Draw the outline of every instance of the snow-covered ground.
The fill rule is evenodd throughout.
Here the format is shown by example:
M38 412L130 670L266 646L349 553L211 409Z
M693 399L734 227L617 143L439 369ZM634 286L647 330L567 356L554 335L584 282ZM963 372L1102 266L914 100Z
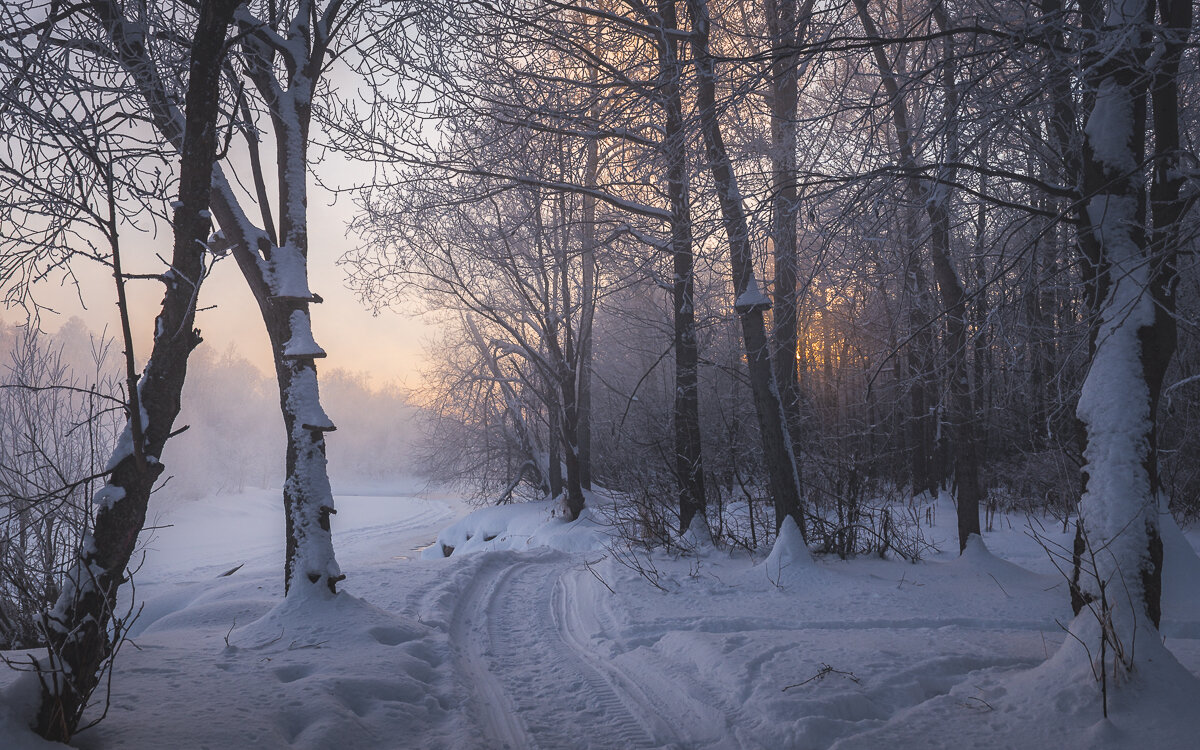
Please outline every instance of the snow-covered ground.
M338 493L334 532L341 567L349 574L338 597L281 602L282 514L278 492L255 491L188 504L158 515L136 583L144 607L118 660L107 718L72 743L80 749L227 748L889 748L1194 747L1200 724L1200 563L1180 536L1168 538L1163 652L1130 684L1114 691L1109 720L1102 720L1098 685L1071 671L1063 626L1071 620L1065 581L1027 531L1025 517L1000 518L999 528L961 558L947 551L919 564L873 559L809 561L794 548L756 557L706 548L688 555L614 555L602 509L568 525L546 503L492 508L473 513L456 498L415 485ZM55 747L36 740L0 709L0 749ZM943 507L927 536L954 551L953 511ZM19 712L21 690L8 688L9 713ZM1052 543L1067 543L1068 535L1038 528Z

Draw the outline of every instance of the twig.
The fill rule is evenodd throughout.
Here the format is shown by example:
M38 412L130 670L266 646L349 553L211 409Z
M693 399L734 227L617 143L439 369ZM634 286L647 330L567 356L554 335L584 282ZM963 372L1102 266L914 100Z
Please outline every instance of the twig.
M612 588L591 566L602 561L607 558L607 554L605 556L595 561L584 561L584 566L611 594L615 595L615 592Z
M827 664L822 663L821 669L811 677L799 683L784 687L781 692L785 692L790 689L802 686L816 680L821 680L830 674L837 674L847 678L857 684L861 685L861 680L851 672L847 671L838 670Z
M992 573L988 573L989 576L996 584L1005 595L1008 599L1012 597L1008 593L995 577Z

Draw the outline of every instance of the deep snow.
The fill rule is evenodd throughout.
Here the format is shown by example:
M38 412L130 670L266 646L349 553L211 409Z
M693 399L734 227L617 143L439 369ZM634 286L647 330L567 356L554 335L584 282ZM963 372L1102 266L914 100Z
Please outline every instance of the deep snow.
M342 568L350 574L340 596L281 602L282 516L278 491L219 496L159 513L149 539L136 593L145 605L118 660L108 718L72 743L79 748L524 748L904 748L1188 747L1200 733L1200 595L1200 564L1184 536L1168 526L1164 641L1134 681L1116 692L1109 721L1102 720L1098 688L1089 674L1066 674L1083 662L1062 646L1071 616L1065 583L1020 517L999 518L999 528L960 557L945 552L919 564L873 559L811 561L786 534L783 548L753 557L702 545L688 555L632 555L610 539L603 497L577 523L567 524L548 502L486 509L471 513L458 499L413 485L337 494L334 538ZM11 673L0 672L7 699L0 716L0 748L48 748L20 727L21 695ZM942 506L927 536L954 551L953 510ZM1057 528L1037 529L1053 544L1070 541Z

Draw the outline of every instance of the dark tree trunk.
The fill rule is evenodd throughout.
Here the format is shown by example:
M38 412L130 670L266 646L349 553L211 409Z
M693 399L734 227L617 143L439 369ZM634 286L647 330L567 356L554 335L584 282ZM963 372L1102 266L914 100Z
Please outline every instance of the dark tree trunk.
M576 520L584 508L585 502L581 477L581 468L580 455L577 437L579 430L579 415L576 397L576 374L573 369L567 368L560 381L563 404L563 420L560 432L566 473L566 495L565 504L569 520Z
M949 206L951 185L955 182L956 173L953 167L941 169L939 175L944 184L934 185L925 202L931 229L930 247L934 272L946 317L951 436L953 442L954 476L957 489L957 515L960 551L964 550L971 534L980 535L979 509L981 497L979 475L978 440L976 430L978 417L974 410L969 384L967 331L968 315L965 292L952 258ZM958 94L952 36L944 41L943 69L945 98L943 123L947 132L947 161L953 163L958 160L957 127ZM950 24L938 2L933 13L939 27L946 31Z
M706 0L689 0L694 26L692 44L695 54L694 64L697 74L697 103L700 126L730 248L731 264L736 299L735 308L740 321L770 489L775 504L775 523L777 531L789 515L793 518L803 533L804 527L798 472L791 449L773 369L763 315L770 305L754 278L752 253L745 210L717 119L715 66L709 51L709 20Z
M171 268L163 277L166 288L151 353L137 389L131 396L129 446L119 444L111 459L116 464L97 499L93 530L82 543L54 610L45 614L41 625L49 648L35 730L46 739L68 742L76 729L89 696L98 685L104 663L122 634L110 635L118 591L144 522L150 491L165 468L159 460L179 411L189 354L201 341L193 327L196 295L203 278L203 256L211 226L207 215L216 145L219 82L226 33L238 2L231 0L202 0L191 53L182 148L178 202L174 215L174 241Z
M1150 260L1150 291L1154 304L1154 322L1151 328L1141 330L1142 364L1150 394L1150 415L1153 425L1162 393L1163 380L1178 343L1176 315L1179 249L1181 244L1181 225L1190 202L1185 195L1184 163L1186 155L1181 137L1178 77L1183 54L1192 29L1194 10L1191 0L1161 0L1158 4L1164 52L1153 79L1152 98L1155 155L1150 189L1151 231L1148 253ZM1155 522L1148 530L1148 565L1143 572L1143 586L1146 609L1157 628L1161 619L1163 546ZM1158 507L1161 487L1158 466L1157 430L1152 428L1148 436L1148 449L1145 468L1149 475L1151 496L1157 512L1166 509Z
M775 274L772 337L776 381L796 462L800 462L801 416L801 397L798 364L798 283L797 220L800 210L796 170L797 111L799 94L796 50L807 22L812 3L807 1L803 10L798 9L796 0L768 0L766 4L768 32L772 46L770 79L772 189L771 196L772 238Z
M687 172L687 135L684 128L680 87L682 73L677 40L664 33L658 42L665 119L663 148L667 163L668 198L671 209L671 249L674 275L673 284L674 348L675 358L674 433L675 472L679 488L679 532L685 533L698 514L707 521L699 416L698 370L699 357L695 323L694 268ZM665 29L675 29L677 25L675 0L659 0L659 10Z

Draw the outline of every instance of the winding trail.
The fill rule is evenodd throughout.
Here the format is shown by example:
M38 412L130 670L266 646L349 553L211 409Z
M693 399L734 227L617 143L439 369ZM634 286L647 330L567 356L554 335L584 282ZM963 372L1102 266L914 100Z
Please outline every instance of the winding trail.
M580 562L564 553L548 552L531 557L496 554L493 564L484 563L459 598L451 624L451 642L457 644L455 664L461 683L468 689L473 714L490 748L666 748L682 746L671 728L671 717L659 716L660 701L650 701L634 683L590 645L586 627L573 605L578 602L571 574Z

